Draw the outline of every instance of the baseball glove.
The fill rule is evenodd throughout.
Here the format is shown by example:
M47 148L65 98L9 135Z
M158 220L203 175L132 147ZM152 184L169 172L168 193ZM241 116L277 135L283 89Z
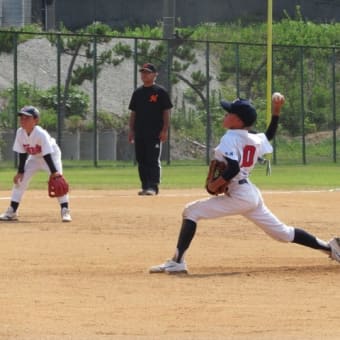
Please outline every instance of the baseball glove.
M208 174L206 180L205 187L208 193L212 195L217 195L227 193L229 181L227 181L221 176L222 174L226 169L228 165L224 162L223 161L219 161L215 159L216 160L211 160L209 167Z
M61 175L56 176L50 175L48 183L48 195L51 197L59 197L63 196L67 194L69 190L69 185L63 176Z

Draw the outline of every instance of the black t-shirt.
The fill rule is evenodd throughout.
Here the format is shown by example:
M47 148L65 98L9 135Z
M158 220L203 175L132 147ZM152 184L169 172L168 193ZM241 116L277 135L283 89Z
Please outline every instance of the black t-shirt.
M128 109L136 113L135 118L135 138L147 137L150 138L158 138L163 126L163 111L170 109L173 107L169 96L165 89L159 85L155 84L149 87L140 86L133 92Z

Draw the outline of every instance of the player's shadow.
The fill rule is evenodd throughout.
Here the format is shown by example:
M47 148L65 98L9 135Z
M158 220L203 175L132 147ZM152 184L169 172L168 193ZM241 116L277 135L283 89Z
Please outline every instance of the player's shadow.
M312 265L293 267L281 266L283 267L272 267L240 268L232 268L223 270L222 271L220 267L218 271L210 269L203 269L201 273L199 269L197 269L197 273L190 273L187 275L181 275L181 277L194 278L222 277L239 276L252 276L269 275L267 274L276 275L282 275L287 274L292 275L305 274L309 274L313 275L316 273L326 272L328 273L333 272L340 273L340 266L336 263L331 263L327 264L323 265ZM209 270L209 272L204 273L205 270Z

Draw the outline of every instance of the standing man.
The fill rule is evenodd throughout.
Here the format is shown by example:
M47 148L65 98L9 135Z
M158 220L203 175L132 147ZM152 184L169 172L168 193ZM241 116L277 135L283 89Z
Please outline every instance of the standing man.
M167 141L172 104L168 93L163 87L155 83L156 78L158 74L154 65L150 63L145 63L139 70L143 84L134 91L131 98L129 106L130 114L128 139L130 143L134 143L135 149L136 160L138 164L138 170L141 183L141 191L138 192L139 195L146 195L150 196L158 194L161 174L161 168L160 159L162 142Z

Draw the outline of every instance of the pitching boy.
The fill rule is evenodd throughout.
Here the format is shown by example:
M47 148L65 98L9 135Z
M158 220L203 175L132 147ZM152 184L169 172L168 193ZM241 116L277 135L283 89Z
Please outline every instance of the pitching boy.
M215 149L215 159L226 162L228 166L221 176L208 188L209 192L218 192L218 188L228 182L228 191L222 195L218 195L205 199L195 201L188 204L183 211L183 219L174 256L164 263L150 268L150 273L187 273L187 267L184 256L191 243L196 231L197 222L202 219L211 219L231 215L242 215L262 229L266 234L279 241L295 243L322 251L340 263L340 238L333 238L327 243L302 229L287 225L278 219L268 208L265 204L258 188L250 181L249 176L259 157L273 151L268 139L268 135L250 133L249 130L258 117L256 111L249 101L242 99L237 99L232 102L222 101L221 106L226 112L223 123L224 128L228 130L221 139L219 144ZM284 97L276 94L273 98L273 109L278 115L284 102Z

